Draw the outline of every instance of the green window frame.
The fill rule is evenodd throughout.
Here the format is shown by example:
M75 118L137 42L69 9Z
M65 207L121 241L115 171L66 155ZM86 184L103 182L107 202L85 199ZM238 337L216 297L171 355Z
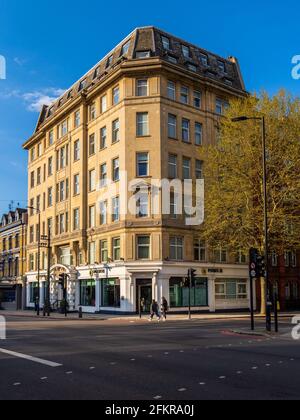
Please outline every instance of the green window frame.
M183 287L184 278L174 278L176 277L170 279L170 308L185 308L189 306L189 288ZM208 296L208 278L196 278L195 285L191 290L191 307L209 307Z

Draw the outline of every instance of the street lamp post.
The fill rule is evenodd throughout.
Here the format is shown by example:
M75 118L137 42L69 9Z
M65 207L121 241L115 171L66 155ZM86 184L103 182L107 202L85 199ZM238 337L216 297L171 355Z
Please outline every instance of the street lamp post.
M47 248L47 283L45 301L45 312L46 312L49 318L50 314L51 306L50 297L50 293L51 273L51 230L49 225L48 230L48 235L41 238L44 241L42 245L45 248Z
M266 125L265 116L255 117L240 116L242 117L233 118L232 122L236 123L245 121L252 120L260 121L262 126L262 154L263 176L263 184L264 206L264 243L265 265L265 276L266 288L265 292L266 298L266 325L267 331L271 331L272 325L271 315L270 294L269 269L269 243L268 220L268 203L267 186L268 182L267 165L266 133ZM274 305L277 305L277 302L274 302ZM278 325L277 320L276 321L276 325ZM276 315L276 309L275 312Z
M40 259L41 239L41 213L39 208L36 208L32 206L28 206L27 208L31 210L36 211L38 215L38 263L37 272L38 272L37 279L38 287L37 306L37 316L41 315L40 314Z

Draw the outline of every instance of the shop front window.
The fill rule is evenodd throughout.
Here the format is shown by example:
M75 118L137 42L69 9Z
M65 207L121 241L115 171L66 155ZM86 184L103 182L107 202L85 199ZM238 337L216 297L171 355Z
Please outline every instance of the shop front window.
M102 281L102 307L116 308L120 308L121 304L120 291L120 280L118 279L107 279Z
M96 282L93 280L90 280L86 281L81 281L80 284L80 305L83 306L90 306L94 307L96 303Z
M239 280L223 279L217 281L215 285L215 292L217 300L244 300L248 298L247 287L247 280Z
M183 286L184 278L170 278L170 304L171 308L184 308L189 306L189 288ZM207 278L197 278L195 283L195 287L191 288L191 307L208 307L208 282Z

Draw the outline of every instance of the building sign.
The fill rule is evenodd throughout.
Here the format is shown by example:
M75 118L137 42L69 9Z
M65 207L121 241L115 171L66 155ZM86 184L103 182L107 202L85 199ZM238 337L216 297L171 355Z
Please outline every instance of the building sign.
M90 277L98 276L102 274L105 274L106 273L105 269L94 269L90 270Z
M219 269L211 268L209 270L208 268L208 273L222 274L223 273L223 269Z

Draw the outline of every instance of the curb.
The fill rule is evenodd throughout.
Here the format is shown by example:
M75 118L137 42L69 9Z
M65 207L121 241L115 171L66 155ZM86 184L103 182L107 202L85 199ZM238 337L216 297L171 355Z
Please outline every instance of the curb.
M230 332L236 334L240 335L244 335L256 337L269 337L267 338L275 337L272 334L260 332L247 331L237 330L230 330Z

